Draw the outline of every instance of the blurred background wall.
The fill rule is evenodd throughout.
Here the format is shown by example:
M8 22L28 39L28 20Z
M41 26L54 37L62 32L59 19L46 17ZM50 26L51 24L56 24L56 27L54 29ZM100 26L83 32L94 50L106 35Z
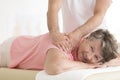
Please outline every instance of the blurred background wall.
M23 35L37 35L42 33L47 32L46 17L47 5L48 1L46 0L0 0L0 42L7 38L12 36Z

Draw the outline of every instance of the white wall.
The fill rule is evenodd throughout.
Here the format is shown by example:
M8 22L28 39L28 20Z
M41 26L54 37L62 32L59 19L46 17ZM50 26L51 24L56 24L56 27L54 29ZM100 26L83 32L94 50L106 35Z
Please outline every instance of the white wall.
M47 32L46 16L47 8L48 1L46 0L0 0L0 42L1 42L5 39L14 35L19 35L23 34L27 35L27 34L31 35L35 35L42 34L46 32Z
M111 34L112 32L118 41L119 43L120 41L120 8L119 10L120 6L120 0L113 0L113 4L112 2L111 6L108 11L106 15L106 23L108 27L111 32Z

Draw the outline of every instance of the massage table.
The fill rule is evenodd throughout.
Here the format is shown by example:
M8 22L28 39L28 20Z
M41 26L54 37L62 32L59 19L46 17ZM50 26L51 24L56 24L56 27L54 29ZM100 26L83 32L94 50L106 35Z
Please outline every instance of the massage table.
M30 70L16 69L4 68L0 68L0 80L120 80L120 67L112 67L108 68L98 69L93 70L95 69L91 69L75 70L69 71L56 75L48 75L44 70L40 71Z
M0 80L35 80L36 74L40 71L30 70L16 69L4 68L0 68Z
M37 72L36 79L37 80L120 80L120 66L116 67L111 67L105 68L91 69L87 69L75 70L69 71L56 75L48 75L44 70L39 72L38 74Z

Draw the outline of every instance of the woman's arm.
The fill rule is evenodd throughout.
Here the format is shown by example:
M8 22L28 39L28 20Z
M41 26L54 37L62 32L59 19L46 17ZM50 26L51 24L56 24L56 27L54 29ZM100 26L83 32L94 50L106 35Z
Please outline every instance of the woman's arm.
M109 67L120 66L120 55L118 55L118 57L114 59L110 60L110 61L103 64L103 67Z
M57 49L53 48L51 49L49 49L47 55L45 63L44 68L48 74L54 74L52 75L57 74L70 70L73 70L87 68L94 68L99 65L94 64L96 65L83 63L82 62L69 60L64 54L63 52Z

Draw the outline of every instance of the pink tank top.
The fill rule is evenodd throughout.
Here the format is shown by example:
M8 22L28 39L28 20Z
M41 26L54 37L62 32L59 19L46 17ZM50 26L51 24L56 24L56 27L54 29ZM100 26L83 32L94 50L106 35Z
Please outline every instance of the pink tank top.
M15 68L30 69L36 69L40 70L44 68L43 67L46 55L47 50L51 48L55 48L59 49L57 47L52 44L51 39L49 35L50 34L45 34L43 35L34 37L32 36L21 36L16 38L13 42L11 48L11 61L9 67L11 68ZM65 54L69 59L73 60L73 57L71 53L67 54L66 52Z

